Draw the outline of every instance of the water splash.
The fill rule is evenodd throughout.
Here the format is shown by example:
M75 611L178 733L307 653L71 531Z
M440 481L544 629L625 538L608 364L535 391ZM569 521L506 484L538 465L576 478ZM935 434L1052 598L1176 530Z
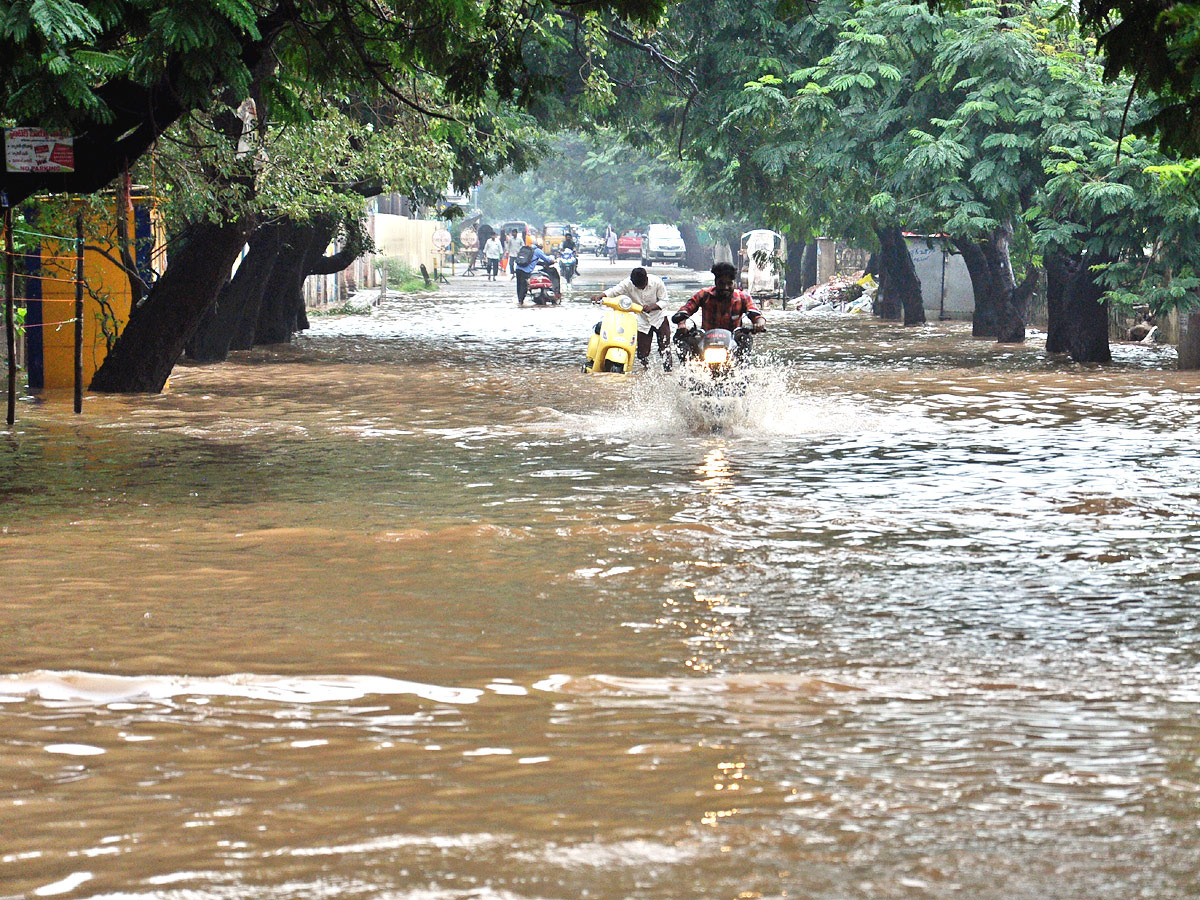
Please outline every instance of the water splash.
M683 366L670 373L650 373L636 382L630 393L627 426L640 433L722 434L729 437L784 438L873 432L930 427L921 415L903 411L880 412L861 400L812 393L797 381L793 369L769 357L758 357L740 365L734 372L717 383L698 366Z

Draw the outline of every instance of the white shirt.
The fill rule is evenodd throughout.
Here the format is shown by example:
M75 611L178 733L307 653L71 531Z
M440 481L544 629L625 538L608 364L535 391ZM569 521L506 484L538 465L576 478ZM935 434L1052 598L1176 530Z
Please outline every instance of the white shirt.
M515 257L524 243L518 235L510 238L507 245L508 255L511 257Z
M643 306L657 302L659 309L638 314L638 331L644 334L660 327L666 318L665 306L667 301L666 287L661 277L648 273L646 288L637 288L628 278L603 292L606 297L613 297L621 295L628 296L636 303Z
M499 259L502 254L502 247L498 238L493 236L486 241L483 249L485 257L489 259Z

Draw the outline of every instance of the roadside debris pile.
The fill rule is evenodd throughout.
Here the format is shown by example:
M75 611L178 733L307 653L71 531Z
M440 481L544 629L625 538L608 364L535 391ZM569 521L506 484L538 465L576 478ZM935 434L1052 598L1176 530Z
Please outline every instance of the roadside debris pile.
M1142 306L1133 308L1134 324L1126 330L1125 340L1132 342L1139 342L1145 344L1151 344L1159 341L1159 328L1151 314L1149 306Z
M877 286L872 276L859 272L851 275L834 276L830 281L810 288L796 300L795 307L801 311L819 313L834 312L852 314L870 314Z

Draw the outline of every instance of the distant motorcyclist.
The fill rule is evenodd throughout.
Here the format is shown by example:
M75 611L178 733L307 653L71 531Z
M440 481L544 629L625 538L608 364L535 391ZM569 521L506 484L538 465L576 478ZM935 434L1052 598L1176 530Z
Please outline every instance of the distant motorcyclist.
M643 308L638 315L637 357L644 367L648 365L652 342L652 335L657 335L659 351L663 361L663 370L671 370L673 359L669 344L670 330L664 307L667 301L667 293L664 281L661 277L647 273L646 268L638 267L632 270L628 278L600 294L591 295L592 302L599 303L606 297L627 296Z
M527 245L520 250L515 258L516 268L518 306L523 306L524 300L528 290L529 277L540 264L550 279L556 299L561 297L561 280L558 272L554 265L554 260L539 247L532 245Z
M734 287L737 271L730 262L717 262L710 269L714 277L714 286L697 291L671 318L671 322L678 326L675 339L685 354L698 353L701 334L712 329L726 329L738 336L738 352L749 351L750 336L737 333L744 315L750 317L754 333L760 333L766 330L765 319L751 295ZM702 327L700 332L694 333L685 328L684 323L698 310L702 311Z
M558 260L558 264L562 275L570 285L577 271L578 259L575 252L574 245L570 246L564 241L559 253Z

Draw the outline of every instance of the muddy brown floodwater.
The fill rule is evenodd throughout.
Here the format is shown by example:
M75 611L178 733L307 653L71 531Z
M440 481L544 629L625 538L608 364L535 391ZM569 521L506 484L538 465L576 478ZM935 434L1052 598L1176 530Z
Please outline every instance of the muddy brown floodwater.
M965 898L972 900L1171 900L1200 897L1200 516L1200 375L1175 372L1169 348L1118 347L1115 365L1094 369L1046 359L1037 334L1020 349L970 340L968 326L946 322L912 330L872 320L773 311L743 396L713 407L668 375L586 377L577 371L595 307L516 310L507 284L474 283L427 300L390 298L371 315L322 318L292 346L258 350L216 367L180 365L162 397L89 396L78 418L65 398L23 399L16 428L0 433L0 898L506 900Z

